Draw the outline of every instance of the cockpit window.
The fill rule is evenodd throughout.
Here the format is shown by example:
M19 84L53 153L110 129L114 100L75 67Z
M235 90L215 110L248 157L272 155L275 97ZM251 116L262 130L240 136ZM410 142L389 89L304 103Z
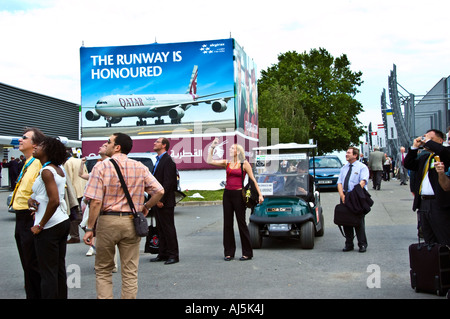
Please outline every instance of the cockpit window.
M105 101L100 100L97 102L97 106L99 104L108 104L107 101Z

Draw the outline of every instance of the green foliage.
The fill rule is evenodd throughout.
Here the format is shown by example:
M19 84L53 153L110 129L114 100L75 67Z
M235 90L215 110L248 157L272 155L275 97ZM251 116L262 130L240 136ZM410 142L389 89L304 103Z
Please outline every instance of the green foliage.
M259 117L264 120L260 122L260 128L279 128L278 137L273 130L268 132L267 141L286 142L308 143L308 121L305 115L299 99L298 92L289 90L287 86L281 87L277 82L262 92L258 99L259 111Z
M258 82L259 106L259 122L261 128L280 127L280 142L292 142L305 143L311 137L318 145L319 153L326 153L338 150L346 150L350 144L359 144L359 138L364 133L364 129L357 117L363 110L362 106L354 97L359 92L358 88L362 83L361 77L363 73L350 71L350 63L346 55L335 58L323 48L313 49L308 53L287 52L278 56L278 63L261 72L262 76ZM273 119L278 115L280 119ZM281 99L280 103L275 101ZM286 113L283 108L287 108Z

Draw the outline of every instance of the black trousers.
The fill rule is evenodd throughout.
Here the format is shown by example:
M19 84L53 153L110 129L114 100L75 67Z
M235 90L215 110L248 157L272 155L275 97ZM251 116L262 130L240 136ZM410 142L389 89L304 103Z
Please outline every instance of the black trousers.
M34 241L34 236L30 229L34 223L34 219L29 210L17 210L15 213L16 217L15 234L15 238L21 263L24 273L24 278L26 297L28 299L41 299L41 277L40 275L37 257Z
M179 249L174 219L174 207L166 207L164 206L161 208L154 206L153 209L155 213L156 225L158 229L159 235L159 251L158 256L164 259L172 258L177 259L179 258Z
M368 246L366 234L365 229L365 220L363 216L362 220L361 225L357 227L347 226L343 226L345 236L346 240L345 243L345 247L352 247L354 246L353 241L355 236L354 234L356 233L358 244L359 247L363 246L366 247Z
M450 245L450 214L448 210L449 209L441 208L436 199L426 200L422 199L420 204L419 215L424 241L428 244L438 243L441 244Z
M242 256L253 257L253 253L251 245L250 236L245 217L246 211L243 200L241 190L229 190L225 189L223 196L223 215L224 219L223 234L224 256L229 256L234 257L235 255L236 245L234 233L234 214L236 214L236 219L238 226L242 249Z
M67 278L65 261L67 242L67 238L69 234L70 226L70 221L68 219L48 229L42 230L38 235L34 236L36 249L41 277L41 295L43 299L67 299Z

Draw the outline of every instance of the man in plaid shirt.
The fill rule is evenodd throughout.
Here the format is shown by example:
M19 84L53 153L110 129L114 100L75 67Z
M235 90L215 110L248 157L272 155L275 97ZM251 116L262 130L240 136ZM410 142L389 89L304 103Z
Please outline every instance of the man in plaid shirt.
M135 232L132 213L115 168L108 158L94 166L87 183L84 196L90 200L89 220L87 224L86 233L83 239L86 244L92 245L93 233L96 222L96 254L95 265L97 298L102 299L109 299L113 298L112 272L114 265L115 246L118 245L121 263L122 289L121 298L126 299L136 299L137 292L140 239ZM155 179L146 166L139 162L128 158L127 155L131 150L133 143L128 135L121 133L113 133L105 144L106 149L105 154L117 162L137 211L142 211L144 215L148 215L148 210L156 204L164 194L164 190L160 183ZM152 198L144 204L144 192L148 193Z

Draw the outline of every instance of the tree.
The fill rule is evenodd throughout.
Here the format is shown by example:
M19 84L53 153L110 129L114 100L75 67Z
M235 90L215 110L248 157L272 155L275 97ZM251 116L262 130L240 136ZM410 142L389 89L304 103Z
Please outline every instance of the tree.
M258 104L260 123L260 128L279 128L279 136L276 137L273 130L267 132L267 140L270 141L278 140L280 142L292 142L307 143L308 139L308 121L303 111L297 91L292 91L286 86L281 86L277 83L271 85L259 95Z
M359 144L359 138L364 132L364 128L356 116L363 111L362 105L354 97L359 92L358 88L363 83L361 79L362 73L351 71L348 59L345 53L336 59L323 48L309 50L309 54L305 52L301 54L289 51L278 56L278 63L261 72L261 77L258 83L259 96L262 97L277 86L284 88L285 92L292 92L298 100L295 105L302 109L307 119L309 136L318 144L318 150L320 154L334 151L346 150L350 144ZM260 127L271 127L266 125L272 121L260 115ZM259 103L259 114L265 114L264 109L267 105ZM284 125L296 125L289 119ZM279 140L283 142L289 142L286 140Z

